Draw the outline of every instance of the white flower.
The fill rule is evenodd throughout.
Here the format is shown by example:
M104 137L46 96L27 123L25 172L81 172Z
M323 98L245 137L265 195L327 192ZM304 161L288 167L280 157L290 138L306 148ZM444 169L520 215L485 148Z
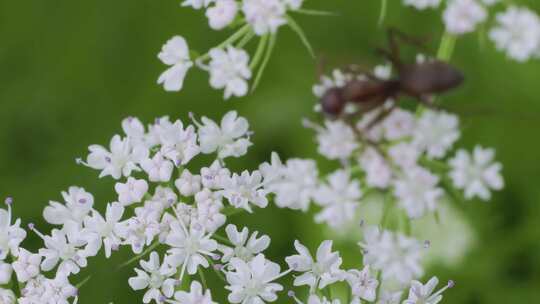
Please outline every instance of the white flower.
M167 160L163 157L162 153L158 152L151 158L147 158L141 162L141 166L143 170L147 173L151 182L168 182L171 178L174 167L173 163Z
M211 189L217 189L222 188L222 183L224 179L230 177L230 171L226 168L222 168L221 164L220 164L219 160L215 160L210 167L203 167L200 172L202 185L206 188Z
M0 285L4 285L9 283L11 280L11 278L13 270L12 265L3 261L0 260Z
M328 240L322 242L317 251L316 255L316 259L315 261L306 247L296 240L294 246L299 254L290 256L285 259L289 267L296 272L302 272L303 274L296 277L294 281L294 286L299 286L306 285L310 286L311 293L315 292L316 288L323 289L327 286L343 279L344 272L340 268L342 260L338 252L331 252L332 241Z
M316 203L322 206L323 210L315 216L315 220L317 223L326 222L333 228L337 228L349 222L354 218L358 202L362 194L360 187L360 183L356 180L351 180L349 171L343 170L337 170L328 177L328 185L324 184L316 191L314 199L315 199Z
M146 137L144 125L142 123L138 118L130 116L124 119L121 124L124 132L129 140L135 145L143 145L147 146L148 142L146 141Z
M248 228L246 226L240 232L235 225L229 224L225 230L228 238L234 247L232 248L225 246L219 246L219 250L223 253L222 260L224 262L229 262L234 257L239 258L247 262L251 261L253 257L267 249L270 244L270 238L266 235L259 236L257 231L253 232L250 237Z
M475 0L450 0L443 14L443 19L446 26L446 30L450 33L459 35L471 32L473 32L478 24L484 21L487 17L487 13L484 7Z
M216 0L184 0L181 5L185 7L191 7L195 9L200 9L204 7L206 7L211 3L215 1Z
M540 49L540 19L536 13L526 8L510 6L506 11L498 14L496 18L497 22L497 26L490 31L489 36L495 43L497 48L506 52L509 57L521 62L528 60L532 56L536 54Z
M375 148L369 147L364 152L360 157L359 162L366 174L366 182L368 186L383 189L385 189L389 187L392 180L392 169L384 158L384 157L379 154Z
M361 271L354 269L347 271L346 279L350 286L353 296L369 302L373 302L376 298L377 294L377 288L379 284L378 280L374 277L370 275L370 270L369 265L366 265Z
M45 279L44 283L46 291L38 300L44 301L43 300L47 299L48 303L69 304L68 299L72 297L76 297L77 293L77 288L70 283L67 276L58 273L54 279Z
M21 291L21 298L18 299L20 304L32 304L43 303L43 301L48 301L51 296L51 292L50 287L51 287L50 280L45 278L43 275L38 275L27 282L24 287Z
M102 146L98 145L92 145L88 148L90 153L85 164L89 167L101 171L99 178L110 175L115 179L119 179L122 175L126 177L130 176L132 171L141 171L137 164L148 156L148 149L141 145L133 146L128 138L122 139L119 135L115 135L111 140L110 145L110 152Z
M155 208L155 204L146 205L146 203L144 207L136 207L134 216L123 222L117 227L117 233L120 238L124 240L124 244L130 244L134 253L138 254L141 253L145 245L147 246L151 244L152 240L160 233L160 218L162 213L162 209Z
M351 156L351 155L359 146L356 136L352 128L340 120L334 121L325 121L325 128L320 128L317 133L318 148L318 152L329 159L345 159Z
M175 192L171 188L167 187L157 186L151 200L145 202L145 204L149 202L152 202L158 204L156 205L160 205L160 210L164 210L170 207L176 203L178 198Z
M11 212L11 207L8 203L8 211L0 208L0 260L4 259L10 254L14 256L18 256L19 247L20 243L26 238L26 234L25 230L21 229L20 226L21 220L17 219L11 226L12 213Z
M405 209L410 218L418 218L422 216L427 212L432 212L436 210L438 201L444 193L442 189L437 187L439 180L439 178L423 168L419 167L415 167L404 172L404 176L397 180L396 181L394 187L394 195L398 200L401 207Z
M257 35L261 36L268 33L275 33L280 26L286 24L285 14L286 12L286 5L280 0L243 0L242 11L244 12L247 22L250 24Z
M175 182L176 187L179 191L181 195L186 196L191 196L200 191L201 189L201 176L192 174L185 168L181 175Z
M234 270L226 273L226 277L229 285L224 287L231 292L228 296L228 301L234 304L238 303L247 304L262 304L266 302L273 302L277 300L277 292L283 290L282 285L271 282L280 277L280 266L277 264L265 259L264 255L260 254L248 262L237 258L232 258L230 264Z
M403 0L403 3L406 5L412 6L419 10L423 10L429 8L434 8L438 7L441 1L442 0Z
M163 84L165 91L179 91L182 89L184 80L188 70L193 66L193 62L190 59L188 46L184 38L180 36L174 36L166 42L158 56L158 57L162 62L170 67L159 76L157 83Z
M171 230L166 239L166 244L171 247L168 251L168 262L173 266L177 267L182 265L180 277L182 277L186 269L187 269L188 274L192 275L196 273L199 266L206 268L209 266L206 256L212 256L214 251L217 249L217 242L211 238L211 234L206 234L203 227L196 227L196 224L192 225L188 230L182 222L177 221L170 224Z
M407 171L417 165L417 162L421 152L416 146L410 143L406 142L401 142L397 144L390 147L388 151L388 154L394 163L399 166L402 170Z
M0 303L5 304L15 304L17 301L15 294L10 290L2 288L0 288Z
M169 299L173 294L176 280L171 278L177 271L166 263L160 264L158 252L152 252L148 261L140 260L140 265L142 269L134 268L138 276L129 278L128 283L133 290L137 290L148 289L144 295L143 299L143 303L150 303L151 299L158 303L162 303L161 297L163 296Z
M413 140L413 144L414 144L421 149L426 151L429 158L442 158L460 136L458 128L459 126L459 121L457 116L443 112L437 112L430 110L425 110L418 121Z
M208 17L210 27L215 30L220 30L224 28L230 24L235 18L237 14L238 10L238 3L234 0L216 0L215 6L211 7L207 9L206 13L207 19Z
M124 207L119 203L107 204L107 206L104 218L99 212L94 211L92 215L85 218L84 224L86 233L90 233L89 240L91 245L96 247L98 252L103 244L105 252L105 256L109 258L112 250L116 250L120 245L121 241L118 235L121 230L122 225L120 222L124 212Z
M115 190L118 195L118 202L125 206L132 205L130 204L141 202L144 196L148 190L148 184L145 180L141 179L136 179L132 177L129 177L126 183L115 183Z
M413 134L415 127L415 121L414 116L411 112L399 109L394 109L390 114L382 123L385 138L390 141L401 139L405 137L410 136Z
M490 190L501 190L504 186L504 182L500 173L502 166L499 162L494 162L494 157L495 151L492 149L485 149L476 145L471 156L466 150L459 150L454 158L448 161L452 169L449 173L455 187L459 189L465 189L465 199L471 199L476 196L484 200L489 200L491 196Z
M283 1L286 5L288 9L292 10L296 10L300 9L302 5L304 0L283 0Z
M195 218L191 219L203 226L206 231L213 233L226 223L226 217L220 212L223 208L222 200L221 196L217 193L212 193L209 189L205 189L195 195L196 207Z
M217 151L218 155L218 158L223 159L231 156L234 157L240 157L247 153L248 147L252 145L248 137L249 129L249 122L244 118L238 116L236 111L230 111L222 118L220 126L212 120L206 117L201 118L202 123L199 127L199 140L202 153L209 154Z
M19 252L19 255L17 259L12 265L15 272L17 276L18 281L23 283L26 282L32 278L36 277L40 272L41 256L38 254L33 254L25 249L21 248Z
M191 284L190 290L189 292L183 291L179 291L175 293L174 297L176 301L172 301L171 303L186 304L216 304L218 303L213 301L211 295L211 291L208 289L204 292L201 284L197 281L193 281Z
M209 51L210 59L209 67L210 79L210 86L215 89L225 89L224 94L224 98L227 99L233 96L239 97L247 95L248 90L248 85L247 80L251 78L251 71L248 66L249 60L249 55L242 49L238 49L231 46L227 46L226 50L215 48Z
M43 217L48 223L56 225L61 225L69 221L73 221L80 224L82 223L84 218L89 214L93 207L94 201L93 195L85 191L85 189L79 187L73 186L68 189L67 193L63 190L62 195L66 204L53 201L49 201L49 206L45 207L43 213Z
M167 120L162 120L154 126L157 130L162 146L160 150L163 156L173 161L176 166L186 165L186 164L201 151L197 143L197 135L194 126L188 125L185 129L182 122L178 120L173 123Z
M276 153L272 155L272 165L267 164L261 168L265 171L265 189L275 194L275 202L278 207L283 208L289 208L297 210L307 211L311 200L317 188L318 180L318 173L315 161L311 160L297 159L290 159L286 161L286 166L282 166Z
M229 202L233 206L237 208L242 208L251 213L252 211L250 203L261 208L265 208L269 202L266 197L267 191L262 188L262 174L258 171L253 171L251 174L247 171L243 171L241 175L235 173L230 177L225 178L223 181L223 189L222 194Z
M39 254L44 258L41 264L42 271L49 271L59 264L58 273L63 275L76 274L79 272L81 267L87 267L87 257L95 255L98 252L93 248L85 248L88 242L81 233L79 224L71 221L64 224L62 230L53 229L50 236L42 236L46 247L39 249Z
M395 234L386 230L381 231L378 227L370 227L365 228L364 235L364 242L360 244L364 251L364 265L369 265L376 270L382 271L382 281L393 279L402 284L409 283L412 279L420 277L423 273L420 261L422 256L423 244L415 239L409 238L399 233Z
M439 282L437 277L433 277L424 285L418 281L411 282L411 287L409 291L408 298L402 302L405 304L435 304L439 303L442 299L442 292L448 288L453 287L453 283L451 280L448 285L433 294L435 288Z

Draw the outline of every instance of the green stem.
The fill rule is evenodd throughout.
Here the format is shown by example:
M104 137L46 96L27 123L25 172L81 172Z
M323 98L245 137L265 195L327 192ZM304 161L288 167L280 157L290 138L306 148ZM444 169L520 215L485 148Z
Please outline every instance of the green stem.
M383 207L383 213L380 222L381 227L384 228L387 226L388 219L392 208L391 203L391 201L387 198L391 195L390 193L386 193L384 196Z
M250 42L255 35L255 33L251 28L245 35L238 43L236 47L239 48L244 48L245 45Z
M292 13L297 13L306 15L321 16L337 16L340 14L333 12L323 11L317 10L303 9L300 9L292 11Z
M411 218L410 220L408 216L404 211L403 215L404 227L404 231L405 235L410 236L412 235L412 233Z
M381 27L386 17L387 13L387 0L381 0L381 9L378 21L378 26Z
M146 249L141 253L124 263L119 266L118 265L118 269L122 268L131 264L142 258L152 251L153 250L161 244L157 241L156 242L152 244Z
M287 15L285 15L288 24L299 37L302 42L305 46L312 57L315 58L315 54L311 45L304 32L300 26L291 16Z
M450 33L446 32L445 32L442 37L438 52L437 53L437 59L444 61L448 61L451 58L454 51L455 45L457 38L456 36Z
M75 285L76 288L79 289L84 285L91 279L91 275L88 276L82 280L82 281Z
M262 58L266 46L268 41L269 35L267 34L263 36L260 38L256 51L252 60L249 66L250 70L254 70L257 66Z
M270 59L276 44L277 37L277 33L275 33L270 36L270 40L266 49L266 51L263 60L255 78L254 83L251 90L252 92L257 88L259 84L265 69Z
M230 246L234 246L228 238L222 236L217 234L213 234L212 237Z
M232 44L243 37L247 32L251 30L251 26L248 24L246 24L233 34L227 39L217 46L214 48L221 49ZM196 60L202 61L206 60L210 58L210 55L208 51L206 54L200 56L200 57L196 58Z

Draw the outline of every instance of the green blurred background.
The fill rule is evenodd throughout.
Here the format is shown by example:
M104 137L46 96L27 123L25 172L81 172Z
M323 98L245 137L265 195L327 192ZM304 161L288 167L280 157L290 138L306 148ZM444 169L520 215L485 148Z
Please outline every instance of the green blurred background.
M50 199L61 200L60 192L72 185L82 186L94 194L98 210L114 197L111 179L97 179L97 172L75 164L75 157L86 156L88 144L107 144L112 135L121 131L119 122L130 114L148 122L158 116L165 115L186 120L188 111L218 119L226 111L235 109L250 120L255 145L246 157L233 164L237 169L254 168L269 157L271 151L278 151L284 157L317 157L311 131L302 128L299 121L304 117L315 117L311 111L315 100L311 93L311 87L316 78L316 61L310 58L293 32L285 28L281 31L277 48L259 89L247 98L223 101L221 92L209 89L207 75L198 71L189 73L183 92L168 94L154 82L165 67L155 58L162 44L174 34L184 35L193 49L206 50L225 38L227 33L209 31L203 12L179 8L179 0L148 0L136 1L0 0L0 144L0 196L14 196L16 215L26 223L34 221L43 232L50 229L41 218L41 211ZM539 143L540 111L539 92L540 60L522 64L509 61L488 42L483 47L476 33L460 39L452 62L466 73L467 83L455 93L443 99L444 104L462 114L464 133L460 145L471 149L476 143L497 148L497 157L504 165L506 188L489 203L474 202L456 205L475 232L477 241L458 266L435 265L427 272L437 274L442 280L453 279L458 285L446 294L445 303L540 303L540 188ZM318 54L325 56L328 67L352 63L376 64L373 47L384 45L385 33L377 24L379 1L331 0L309 0L305 7L337 11L340 17L298 17ZM313 224L311 216L269 207L252 217L242 215L232 220L270 234L273 243L267 254L277 261L291 253L293 240L299 238L313 248L325 235L321 228ZM101 257L90 260L92 278L81 290L81 303L137 303L142 295L128 288L127 279L132 273L131 268L117 269L117 265L126 260L129 252L124 249L108 261ZM439 13L415 11L404 7L395 0L391 3L385 25L394 25L407 32L440 37L442 29ZM342 241L336 244L353 266L361 258L355 243ZM40 241L31 234L25 245L35 251ZM540 2L519 1L540 12ZM215 288L216 300L223 303L224 291ZM291 302L284 296L280 303ZM80 278L90 273L86 269Z

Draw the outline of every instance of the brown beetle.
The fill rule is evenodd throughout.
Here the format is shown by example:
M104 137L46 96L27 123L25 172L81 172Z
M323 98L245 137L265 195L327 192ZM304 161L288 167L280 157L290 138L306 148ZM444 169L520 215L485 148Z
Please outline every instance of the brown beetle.
M365 73L365 79L356 79L348 82L344 87L329 89L321 99L321 105L324 113L335 116L340 115L343 111L347 102L359 104L368 109L376 107L382 104L389 98L396 98L400 95L410 96L426 104L431 104L430 97L434 94L444 93L461 85L464 79L463 74L458 70L445 62L437 60L424 61L420 63L406 64L401 61L397 42L398 38L405 42L417 45L421 44L418 39L410 37L394 29L390 29L388 33L390 50L378 49L379 53L383 55L391 62L393 67L397 72L397 76L389 80L383 80L369 73Z

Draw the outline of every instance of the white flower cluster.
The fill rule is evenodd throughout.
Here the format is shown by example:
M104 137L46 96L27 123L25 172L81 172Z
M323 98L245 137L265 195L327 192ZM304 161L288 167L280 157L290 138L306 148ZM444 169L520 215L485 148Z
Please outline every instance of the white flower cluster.
M392 194L397 205L405 211L409 218L414 219L437 211L437 207L444 195L452 195L458 190L462 190L465 199L479 198L483 200L490 200L492 190L502 190L503 180L500 174L502 167L500 163L495 162L493 149L476 146L472 154L460 148L453 156L453 145L460 138L459 117L444 111L420 108L415 113L399 107L395 101L389 99L386 103L366 113L353 115L351 119L326 120L322 126L309 122L305 123L316 130L319 153L330 160L339 160L344 166L328 176L325 182L311 186L311 199L324 209L316 217L316 221L328 223L331 227L338 227L355 218L355 211L361 204L363 192L379 191ZM324 76L321 83L314 86L314 94L320 98L328 88L343 86L343 82L356 76L349 75L340 71L334 71L333 77ZM378 67L374 72L381 74L383 67Z
M340 303L340 299L320 298L320 291L330 291L333 284L344 282L349 286L353 303L367 302L398 303L410 284L408 303L429 303L440 300L443 289L433 294L437 279L433 279L425 286L415 280L422 272L419 260L423 247L416 241L388 231L366 228L365 242L360 244L364 253L364 265L356 269L343 270L339 251L332 251L332 240L323 241L314 255L298 241L293 244L297 252L285 258L285 268L266 257L265 251L270 245L271 237L226 223L226 215L239 211L254 212L253 207L267 207L270 193L278 206L306 210L314 197L325 207L317 219L337 225L354 211L356 201L361 197L360 184L352 180L348 171L340 170L330 176L327 183L319 184L317 169L313 161L294 159L282 164L277 154L273 154L271 162L260 165L259 170L233 173L225 167L224 159L244 155L250 145L248 121L229 111L219 124L205 117L188 125L162 116L146 128L138 119L131 117L122 121L123 135L114 135L108 148L97 145L90 146L88 158L77 162L100 171L100 177L110 176L117 181L114 188L118 196L100 212L92 194L80 187L71 187L62 194L63 202L52 201L44 208L43 218L55 227L49 235L42 234L31 223L27 227L44 240L44 246L33 253L19 246L27 236L18 219L12 223L11 198L6 199L7 210L0 209L0 286L12 283L13 271L20 289L0 289L0 303L11 304L60 304L77 302L78 289L69 282L70 277L88 266L88 259L102 251L107 259L122 246L130 247L135 257L124 265L139 260L139 266L134 269L135 275L127 281L134 291L143 291L142 303L181 303L214 304L211 291L206 285L205 273L212 272L223 281L230 303L259 304L276 301L285 288L278 280L294 272L294 286L309 286L308 303ZM201 168L197 174L191 167L191 159L201 154L215 154L216 159L210 166ZM399 280L398 291L380 291L381 286L394 279ZM287 295L302 303L291 289ZM382 272L380 282L372 271Z
M20 218L12 222L12 213L11 206L13 202L12 197L5 200L8 210L0 209L0 286L8 285L15 279L18 283L19 288L13 290L0 287L0 303L11 304L39 304L43 303L50 304L60 304L77 303L77 289L68 280L69 275L78 272L80 268L86 266L86 257L93 254L91 246L72 233L72 227L66 227L61 230L53 230L51 236L42 236L46 247L39 249L39 253L33 253L20 246L28 234L20 226L21 222ZM56 269L51 278L47 278L46 274ZM29 229L33 229L33 225L29 223Z
M494 13L494 24L489 31L488 35L498 49L505 52L507 56L519 62L524 62L531 58L540 57L540 18L537 13L523 6L508 5L504 10ZM506 5L504 1L494 0L448 0L443 15L443 20L446 26L447 32L454 35L461 35L472 32L478 29L481 24L488 22L490 11L495 11L498 3L501 6ZM403 3L420 10L438 7L442 1L438 0L404 0Z
M307 43L303 32L289 14L291 12L309 14L313 14L313 11L305 11L301 9L304 0L184 0L181 5L195 9L205 9L210 27L214 30L221 30L225 28L238 28L236 32L221 44L201 56L190 50L186 41L182 36L174 36L166 42L158 56L161 61L170 67L158 77L158 84L162 84L166 91L181 91L187 73L194 65L210 73L210 86L215 89L224 89L224 98L228 99L233 96L240 97L245 96L249 90L248 82L252 79L254 69L258 69L257 77L254 81L255 88L265 68L273 50L278 29L282 26L288 24L296 31L303 41ZM253 58L243 49L255 36L259 37L259 43Z

